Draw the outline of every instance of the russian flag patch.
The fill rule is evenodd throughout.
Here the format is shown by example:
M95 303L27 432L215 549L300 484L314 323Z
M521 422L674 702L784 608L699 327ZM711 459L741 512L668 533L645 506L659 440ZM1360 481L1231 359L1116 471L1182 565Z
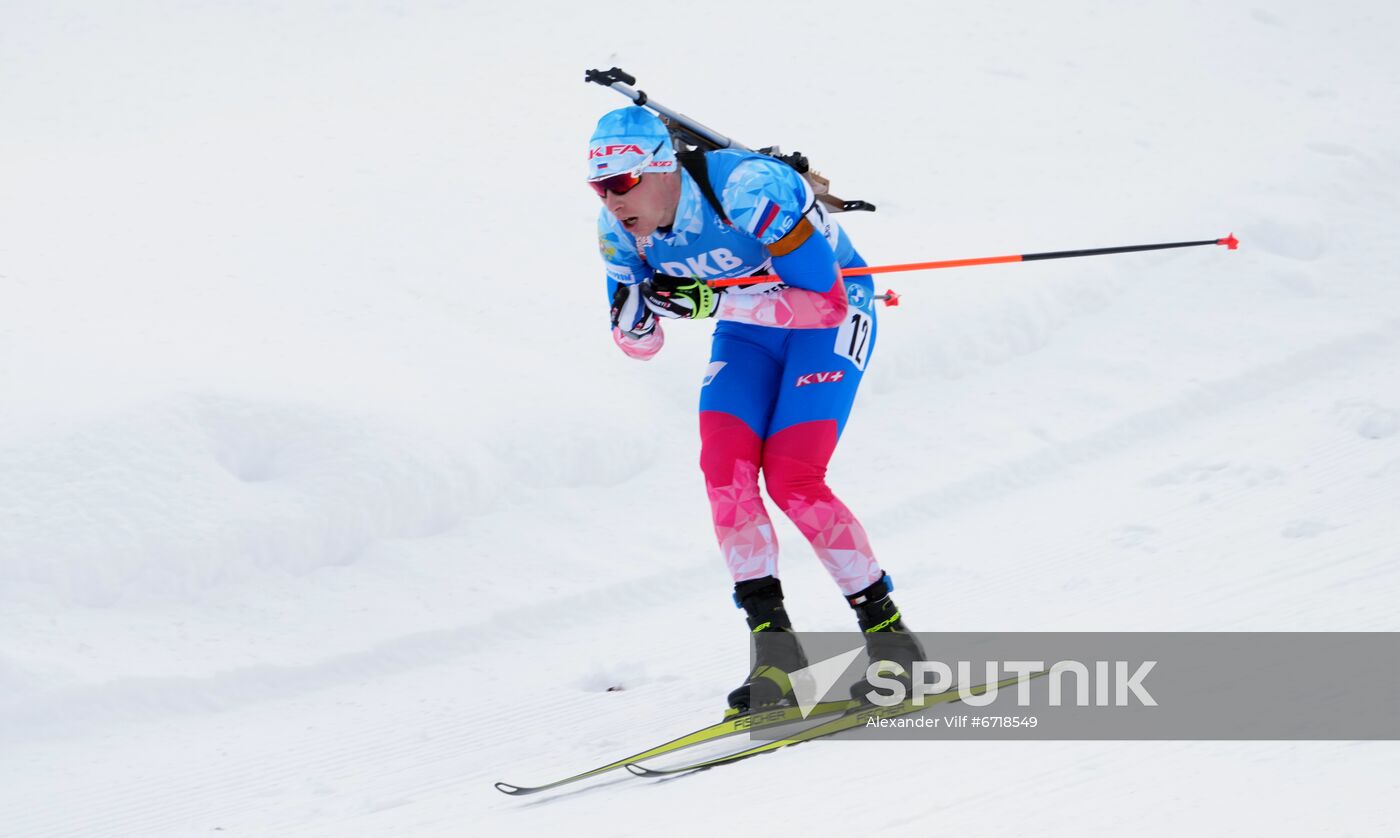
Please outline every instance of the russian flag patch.
M752 227L749 231L754 237L761 237L776 218L780 210L779 206L765 197L755 209L753 216L754 221Z
M760 221L758 226L752 229L754 238L762 238L764 229L767 229L774 219L778 217L778 205L767 199L763 199L763 203L766 204L759 213L755 213L755 218Z

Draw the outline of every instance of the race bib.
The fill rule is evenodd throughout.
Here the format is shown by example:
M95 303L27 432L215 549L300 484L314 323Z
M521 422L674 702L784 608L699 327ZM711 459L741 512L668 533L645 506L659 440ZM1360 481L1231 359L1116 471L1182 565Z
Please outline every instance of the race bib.
M863 310L850 306L845 320L837 332L834 349L836 355L849 359L859 370L864 371L867 360L873 326L873 318Z

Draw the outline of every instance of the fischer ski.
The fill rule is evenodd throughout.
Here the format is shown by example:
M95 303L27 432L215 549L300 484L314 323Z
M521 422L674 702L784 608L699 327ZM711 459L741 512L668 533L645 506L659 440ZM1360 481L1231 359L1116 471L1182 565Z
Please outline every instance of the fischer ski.
M781 708L743 715L708 726L647 750L575 775L535 787L518 786L503 782L495 782L496 789L511 796L522 796L552 789L596 776L639 760L652 758L749 731L757 727L768 727L847 712L859 705L850 700L817 703L805 717L799 707Z
M666 769L652 769L629 761L625 765L628 771L639 777L660 777L676 775L733 763L753 756L778 750L785 747L829 736L865 725L869 719L889 718L918 712L937 704L958 702L962 699L961 691L955 688L931 697L916 705L912 698L891 707L882 707L863 704L838 718L806 729L789 737L766 742L722 757ZM995 687L999 689L1044 675L1047 671L1039 671L1026 676L1013 676L996 682ZM967 689L971 695L980 695L988 691L990 684L980 684Z

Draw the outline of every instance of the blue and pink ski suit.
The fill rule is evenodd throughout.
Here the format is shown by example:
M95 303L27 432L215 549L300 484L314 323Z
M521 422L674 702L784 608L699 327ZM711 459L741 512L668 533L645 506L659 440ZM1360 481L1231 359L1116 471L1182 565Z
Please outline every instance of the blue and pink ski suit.
M606 265L609 302L619 284L636 285L657 273L707 279L777 274L781 281L726 288L718 304L710 361L703 378L699 406L701 462L720 548L735 582L778 575L778 545L758 487L761 473L769 496L806 537L844 595L861 591L883 576L861 524L825 484L826 469L848 417L876 340L873 283L868 275L840 277L838 268L866 265L801 175L780 160L753 152L722 150L706 153L707 176L729 222L717 214L688 171L680 170L683 185L673 225L637 240L604 208L598 219L599 244ZM660 350L665 337L660 324L642 339L614 327L614 340L629 357L647 360Z

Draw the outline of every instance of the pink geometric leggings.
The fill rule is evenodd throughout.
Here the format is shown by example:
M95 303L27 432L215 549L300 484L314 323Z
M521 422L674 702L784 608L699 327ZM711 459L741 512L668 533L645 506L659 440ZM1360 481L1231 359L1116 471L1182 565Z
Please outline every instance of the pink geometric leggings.
M716 533L725 561L735 582L777 575L778 544L757 484L761 473L770 497L804 535L843 594L853 594L878 580L882 574L865 532L850 510L831 491L825 481L826 469L838 441L838 423L833 419L799 422L762 439L742 420L727 412L704 410L700 411L701 459Z

